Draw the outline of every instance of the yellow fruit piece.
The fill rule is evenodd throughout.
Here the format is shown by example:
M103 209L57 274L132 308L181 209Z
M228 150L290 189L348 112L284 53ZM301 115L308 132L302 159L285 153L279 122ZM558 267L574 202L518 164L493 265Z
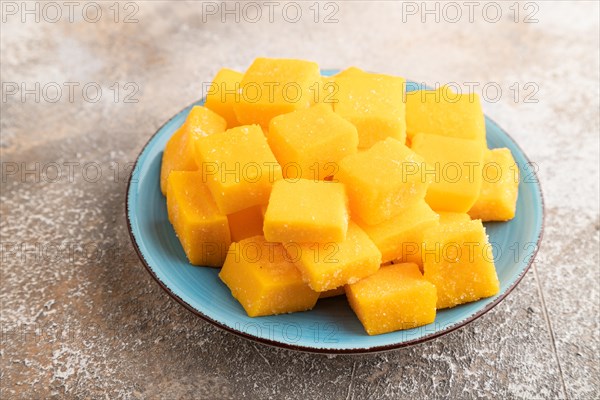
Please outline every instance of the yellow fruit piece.
M234 70L223 68L217 74L208 88L206 94L205 107L215 112L223 117L227 122L227 127L232 128L239 125L233 109L235 104L240 101L241 96L240 91L243 74Z
M255 206L227 215L231 236L231 240L237 242L250 237L263 235L263 214L261 208L263 206Z
M322 292L334 289L349 283L353 283L376 272L379 268L381 263L381 254L375 245L362 229L354 223L350 222L345 240L337 243L291 243L286 248L289 256L296 264L304 279L314 291Z
M282 168L284 177L293 179L300 178L321 180L337 172L339 160L346 156L357 152L358 136L356 128L350 123L332 111L330 106L323 104L318 104L307 109L296 111L273 118L270 123L267 137L269 144Z
M425 199L434 211L446 211L464 213L471 208L479 196L482 183L483 148L476 141L421 133L412 138L412 149L426 160L426 164L422 171L423 175L434 179L428 189Z
M356 283L346 286L346 294L351 307L369 335L375 335L422 326L434 322L436 314L436 287L423 278L416 264L412 263L405 263L380 267L378 272Z
M379 74L349 72L334 79L336 93L333 97L336 101L333 106L335 112L356 126L359 134L359 148L369 148L377 142L392 137L405 144L406 137L405 108L404 98L405 90L405 82L403 78Z
M366 74L366 72L361 69L357 67L352 66L340 72L333 76L334 78L345 77L360 76L364 74Z
M500 148L486 151L484 160L483 173L483 181L479 197L468 213L474 219L480 219L484 221L506 221L512 219L515 215L519 181L519 171L515 162L509 149L505 148Z
M403 209L423 199L429 183L421 178L421 170L424 160L401 142L391 137L383 141L379 142L369 149L346 157L340 161L340 171L334 178L345 184L347 189L350 203L351 215L357 216L360 220L372 225L381 223L401 213Z
M228 249L231 242L227 218L219 212L206 185L202 183L202 176L200 171L172 171L168 179L167 205L168 217L174 229L191 264L219 267L223 264Z
M360 224L361 228L365 231L375 244L382 254L382 263L398 260L400 262L412 262L417 264L421 264L421 255L420 250L423 239L423 231L438 224L439 216L429 207L425 201L421 200L408 207L398 215L382 223L375 225Z
M406 96L406 130L408 138L411 139L419 133L426 133L458 138L475 140L485 148L486 141L485 122L479 96L473 93L465 94L456 94L447 86L443 86L436 90L423 90L408 92Z
M345 294L345 290L343 286L336 289L329 290L324 292L320 292L319 299L335 297L340 296Z
M275 182L264 218L264 235L267 240L275 242L321 243L340 242L345 240L349 221L344 185L338 183L300 179L301 180L282 180Z
M250 317L273 315L308 310L314 307L320 294L312 290L302 280L300 273L288 258L282 245L278 243L269 243L261 236L255 236L232 244L219 276L231 291L233 297L237 299Z
M223 132L200 138L196 143L197 155L201 172L221 213L226 214L231 214L250 207L267 203L273 182L281 177L281 169L269 147L261 129L258 125L252 125L233 128Z
M243 124L259 124L264 127L268 127L270 120L275 116L301 109L307 108L314 103L318 92L318 87L322 82L318 65L313 62L299 60L283 59L257 58L245 73L241 83L241 97L239 102L234 105L234 110L237 120Z
M171 171L193 171L198 169L195 154L195 143L198 138L216 133L225 131L226 123L222 117L207 108L200 106L194 106L190 111L184 123L169 140L165 148L162 159L160 184L162 193L166 196L167 190L167 180L168 176Z
M467 222L471 220L471 218L468 214L464 213L444 212L439 212L439 223L444 224L458 222Z
M492 296L499 292L499 284L493 260L492 248L488 241L484 228L480 220L440 224L438 227L426 230L424 237L424 246L422 250L424 277L436 286L438 296L437 309L446 308Z

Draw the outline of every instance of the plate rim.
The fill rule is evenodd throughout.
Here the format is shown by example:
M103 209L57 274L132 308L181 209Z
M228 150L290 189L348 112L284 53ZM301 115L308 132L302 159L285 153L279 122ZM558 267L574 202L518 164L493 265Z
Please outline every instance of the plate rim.
M169 288L158 276L149 264L139 246L132 227L132 222L130 218L130 192L134 176L139 164L140 158L145 152L148 147L165 126L185 110L203 102L203 97L180 110L162 124L146 142L136 158L128 180L125 199L125 210L128 233L134 248L140 260L149 274L169 296L189 311L204 320L219 328L248 340L275 347L290 350L312 353L325 354L368 354L384 352L414 346L448 334L462 328L483 316L505 299L520 283L531 267L537 255L544 235L545 223L545 202L541 185L537 172L535 172L536 180L536 188L538 189L541 201L541 224L539 233L536 239L536 246L526 266L511 285L499 296L490 303L470 316L438 331L404 342L392 344L375 346L366 348L346 348L342 349L336 348L314 347L292 344L255 336L243 331L228 326L216 320L196 309ZM484 114L484 118L490 121L504 134L521 153L527 162L531 163L530 159L519 145L495 120Z

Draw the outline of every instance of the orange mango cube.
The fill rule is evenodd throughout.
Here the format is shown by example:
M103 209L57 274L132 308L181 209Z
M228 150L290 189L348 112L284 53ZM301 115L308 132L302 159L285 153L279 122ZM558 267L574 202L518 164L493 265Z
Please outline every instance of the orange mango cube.
M237 242L251 237L263 235L263 217L262 206L253 206L235 213L227 215L232 241Z
M345 295L345 290L344 286L341 286L341 287L323 292L320 292L319 299L329 298L334 297Z
M208 88L206 94L205 107L215 112L223 117L227 123L227 128L232 128L240 125L238 122L234 112L234 105L240 101L241 96L239 92L243 75L242 73L229 69L223 67L217 74Z
M210 192L202 180L201 171L174 171L169 174L169 181L167 195L167 205L168 217L181 243L189 262L194 265L202 265L220 267L223 263L231 241L229 228L226 217L220 213L211 196Z
M269 243L261 236L256 236L232 244L222 269L219 274L220 279L228 286L234 298L238 300L250 317L273 315L308 310L313 308L320 294L312 290L303 281L300 273L288 258L284 248L280 243Z
M445 224L457 222L467 222L471 220L471 218L468 214L464 213L446 212L439 212L439 221L441 224Z
M435 286L423 278L417 265L413 263L401 263L382 267L374 274L355 283L346 286L346 294L351 307L369 335L374 335L418 327L431 323L435 320L437 299Z

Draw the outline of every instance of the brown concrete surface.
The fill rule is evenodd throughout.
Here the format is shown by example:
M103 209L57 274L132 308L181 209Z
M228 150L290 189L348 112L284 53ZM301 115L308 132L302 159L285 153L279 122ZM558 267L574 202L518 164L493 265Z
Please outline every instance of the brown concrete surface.
M0 399L73 398L165 398L298 398L366 399L493 398L595 399L600 397L599 318L599 8L597 2L525 2L517 4L519 15L515 16L513 2L477 3L470 23L467 4L457 2L463 18L454 24L456 13L439 2L440 18L422 13L422 2L356 1L320 3L318 23L306 1L299 22L287 22L282 15L283 2L278 4L271 24L265 4L260 22L249 8L236 24L234 15L202 16L221 4L204 2L100 2L103 16L95 23L96 10L76 2L71 23L68 6L58 1L61 19L47 3L26 2L28 9L39 7L39 22L22 11L23 3L3 1L0 38L2 187L1 194L1 286ZM354 356L313 355L266 347L229 334L195 317L171 299L150 277L131 248L123 211L128 170L147 140L165 120L200 96L202 86L223 66L243 70L257 56L310 58L325 68L356 65L369 70L400 74L424 82L475 82L489 86L484 111L506 129L538 166L546 203L545 237L536 262L515 291L490 313L459 331L418 346L381 354ZM335 23L323 23L325 15L337 10ZM123 19L134 11L137 22L123 23ZM67 82L78 83L70 100ZM102 95L95 101L95 83L102 87ZM35 100L35 82L40 83L39 102ZM56 86L62 87L63 94L55 103ZM497 5L503 17L493 22ZM21 97L23 85L34 92ZM503 89L496 102L494 87ZM80 91L88 83L87 99Z

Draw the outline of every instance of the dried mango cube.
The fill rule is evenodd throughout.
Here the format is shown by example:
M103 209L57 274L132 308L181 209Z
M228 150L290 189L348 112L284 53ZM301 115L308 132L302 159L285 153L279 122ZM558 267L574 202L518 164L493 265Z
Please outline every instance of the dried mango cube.
M492 248L488 241L484 228L480 220L473 221L444 223L437 227L429 229L425 232L422 252L424 272L424 277L436 286L438 295L437 309L446 308L492 296L499 292L499 283L494 264Z
M266 239L273 242L324 243L345 241L348 227L348 216L346 195L343 184L330 182L301 179L297 180L278 180L274 185L264 218L264 234Z
M233 128L223 132L200 138L196 143L197 155L203 179L207 184L220 211L224 214L231 214L256 205L267 204L273 182L281 178L281 169L268 145L265 137L259 125L252 125Z
M337 100L333 104L334 111L349 121L357 127L359 138L359 148L368 148L379 141L391 137L404 143L406 139L405 106L404 98L405 92L405 79L397 77L379 74L349 72L334 79L336 92L333 97Z
M403 210L400 214L382 223L375 225L359 224L373 241L382 254L382 262L396 261L403 262L412 262L417 264L421 264L421 255L420 250L423 239L423 234L424 230L437 225L439 218L438 214L431 209L424 200L421 200Z
M406 93L406 130L408 138L411 139L419 133L426 133L458 138L475 140L485 148L486 136L484 116L480 101L479 96L473 93L465 94L454 93L448 86L443 86L435 90L421 90Z
M270 123L267 137L269 144L282 168L284 177L293 179L300 178L320 180L332 175L337 171L339 160L346 156L357 152L358 135L356 128L350 123L332 111L331 107L324 104L318 104L307 109L296 111L273 118Z
M225 131L226 123L222 117L207 108L200 106L194 106L190 111L184 123L169 140L165 148L162 159L160 183L162 193L166 196L167 190L167 180L168 176L171 171L193 171L198 169L195 154L195 143L198 138L216 133Z
M280 243L269 243L261 236L255 236L232 244L219 276L231 291L233 297L237 299L250 317L264 316L308 310L313 308L320 294L312 290L303 281L299 271L288 258L283 247Z
M512 219L515 214L518 194L519 174L518 168L509 149L505 148L500 148L486 151L484 159L483 174L483 181L479 197L468 213L473 219L481 219L484 221L506 221Z
M324 292L320 292L319 299L335 297L343 295L345 295L345 290L344 286L341 286L341 287L334 289L329 290Z
M243 124L259 124L264 127L268 127L270 120L275 116L301 109L307 108L315 102L315 92L321 83L321 77L318 65L313 62L299 60L283 59L257 58L245 73L241 83L241 94L240 101L234 105L234 110L237 120Z
M241 82L243 77L242 73L229 69L223 67L217 74L208 88L206 94L205 107L215 112L220 115L226 120L228 129L240 125L237 120L233 109L234 105L239 102L241 97L240 93Z
M256 236L263 236L263 219L262 206L253 206L235 213L227 215L232 242L238 242L244 239Z
M341 71L332 77L336 78L343 77L359 76L367 73L361 69L357 67L351 66L344 70Z
M375 335L422 326L434 322L436 314L436 287L423 278L416 264L412 263L404 263L380 267L378 272L353 284L346 286L346 294L351 307L369 335Z
M429 183L421 178L421 168L424 163L423 158L404 145L404 143L392 138L389 138L376 144L369 149L346 157L340 161L340 170L334 177L346 185L349 197L351 213L367 224L379 224L401 213L403 209L423 199Z
M464 213L446 212L439 212L439 222L443 224L449 223L460 222L467 222L471 220L471 218L468 214Z
M289 256L296 264L304 279L314 291L322 292L334 289L349 283L353 283L376 272L379 268L381 263L381 254L375 245L362 229L354 223L350 222L345 240L336 243L332 242L326 243L311 243L291 244L286 247Z
M482 183L483 149L476 141L430 134L424 134L420 133L412 138L412 150L424 158L426 162L423 172L424 175L431 175L433 181L428 189L425 199L434 211L446 211L464 213L471 208L479 196Z
M167 195L167 205L168 217L174 229L191 264L219 267L223 264L227 251L231 242L229 228L226 217L220 213L206 185L202 183L201 171L174 171L169 174L169 181Z

